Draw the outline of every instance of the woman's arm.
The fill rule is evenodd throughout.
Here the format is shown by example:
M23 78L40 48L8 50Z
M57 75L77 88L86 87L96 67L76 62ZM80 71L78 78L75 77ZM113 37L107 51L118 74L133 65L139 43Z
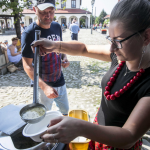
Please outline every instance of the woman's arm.
M45 53L45 52L48 53L54 52L67 54L71 55L80 56L84 56L93 58L105 61L111 61L110 54L110 50L109 52L110 46L108 45L86 45L80 42L76 41L63 42L58 41L56 42L50 41L46 39L41 40L37 41L36 41L32 44L34 44L32 48L34 53L34 48L39 45L40 45L41 55Z
M15 53L15 47L11 46L10 45L9 49L11 53L12 56L16 56L20 54L22 53L20 52Z
M140 100L139 101L134 109L126 122L122 128L118 127L110 126L105 126L97 125L84 121L68 117L61 117L52 121L51 120L50 126L48 130L48 134L43 135L42 137L46 142L51 141L49 142L54 142L52 133L53 135L54 133L54 138L59 140L59 142L69 143L72 140L78 136L83 136L97 142L102 143L118 148L124 149L128 149L132 147L142 136L147 131L149 130L150 126L150 97L145 97Z
M61 42L61 47L60 51L62 51L62 52L67 54L74 55L83 56L97 59L105 61L111 61L109 48L111 47L108 45L86 45L80 42L75 41L71 41L69 42ZM60 45L60 43L57 43L57 45Z

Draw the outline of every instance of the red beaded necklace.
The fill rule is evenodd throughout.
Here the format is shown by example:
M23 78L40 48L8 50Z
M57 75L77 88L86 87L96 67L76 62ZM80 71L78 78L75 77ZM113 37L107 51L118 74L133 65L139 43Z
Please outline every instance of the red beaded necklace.
M113 75L113 77L111 77L109 82L108 82L106 87L105 88L106 92L105 90L104 95L105 96L107 100L114 100L119 97L133 85L142 75L145 71L144 69L140 69L140 71L131 79L129 83L125 84L127 85L125 86L121 89L118 91L117 91L113 94L110 93L111 88L113 85L118 75L125 63L125 61L123 61L119 64L119 68L118 66L117 69Z

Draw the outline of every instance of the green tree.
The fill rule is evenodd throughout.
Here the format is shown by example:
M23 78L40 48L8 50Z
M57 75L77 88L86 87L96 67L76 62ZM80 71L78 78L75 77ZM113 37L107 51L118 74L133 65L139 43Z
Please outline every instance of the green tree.
M89 11L88 8L86 8L82 7L82 10Z
M20 23L20 21L22 14L24 8L29 8L27 7L31 6L32 2L32 0L1 0L0 3L0 10L1 8L3 12L8 10L11 9L12 11L11 15L14 17L14 21L16 32L18 38L21 39ZM56 0L56 5L59 4L58 0L57 2ZM67 0L64 0L65 3Z
M86 19L82 18L80 20L80 25L84 25L82 26L85 27L85 20Z
M95 16L92 16L92 13L90 16L90 20L91 24L95 24ZM92 21L92 22L91 23L91 21Z
M102 24L106 24L110 23L110 19L105 19L104 23Z
M95 22L97 24L101 23L99 21L99 17L96 17Z
M14 22L17 36L20 40L21 37L20 26L20 19L22 15L22 10L23 12L24 7L28 7L31 3L31 1L24 0L20 0L22 4L20 6L18 0L3 0L1 1L0 2L0 8L1 8L3 12L8 10L11 9L12 11L11 15L14 16Z
M104 17L108 14L103 10L105 9L103 9L99 16L99 18L98 16L95 21L98 25L100 22L103 24L104 20Z

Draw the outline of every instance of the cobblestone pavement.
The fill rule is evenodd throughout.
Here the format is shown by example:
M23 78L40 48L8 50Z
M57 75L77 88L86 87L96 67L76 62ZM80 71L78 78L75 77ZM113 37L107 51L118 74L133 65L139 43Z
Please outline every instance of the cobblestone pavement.
M98 108L99 108L101 100L101 88L100 83L103 76L106 72L108 69L110 65L110 63L92 59L91 58L72 56L68 56L68 58L71 64L68 68L64 69L63 70L64 75L67 87L68 97L70 106L70 110L73 109L82 109L87 110L91 118L90 121L92 122L96 113ZM33 99L33 88L30 87L30 80L29 78L24 71L23 68L19 68L22 70L9 74L9 73L3 76L1 74L0 79L0 108L10 104L14 104L16 105L21 103L25 103L27 104L32 103ZM93 33L91 36L91 30L89 29L81 29L80 33L79 34L79 41L89 45L95 45L97 44L102 45L107 44L106 40L105 39L105 35L101 35L99 32L93 31ZM143 150L147 150L149 148L150 150L150 147L148 147L150 140L149 133L144 136L144 143ZM70 41L71 39L71 35L68 29L67 31L63 33L63 41ZM10 44L11 40L11 38L15 36L13 35L0 35L0 41L4 39L8 39ZM54 102L52 110L58 110Z
M100 82L102 77L105 73L109 67L109 63L104 62L84 57L71 56L67 56L70 62L71 63L69 67L65 69L63 69L65 79L67 87L68 97L70 105L70 109L84 109L88 111L91 117L91 121L92 121L95 115L100 104L101 94ZM1 108L9 104L30 103L32 103L33 97L33 88L30 87L30 80L28 76L26 74L22 68L21 71L17 71L13 73L9 74L9 73L3 76L1 74L0 79L0 94L1 92L0 101L0 108ZM93 44L107 44L104 36L99 33L94 31L92 35L91 34L91 30L89 29L83 29L79 34L79 41L83 42L90 45ZM63 33L63 41L67 41L71 40L71 35L68 29L67 31ZM8 39L10 44L11 42L11 38L15 36L16 35L0 35L0 41L4 39ZM54 103L53 110L57 109L55 104Z

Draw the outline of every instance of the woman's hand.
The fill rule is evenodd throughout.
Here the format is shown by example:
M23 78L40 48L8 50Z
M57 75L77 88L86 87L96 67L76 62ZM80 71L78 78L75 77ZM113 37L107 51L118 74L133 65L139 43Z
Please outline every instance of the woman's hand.
M50 124L49 125L49 129L48 127L47 133L46 133L40 137L44 140L44 142L56 143L60 142L63 143L67 143L65 144L69 143L78 136L81 136L81 133L82 129L80 123L82 120L77 119L69 117L58 117L58 118L51 120Z
M34 54L35 50L35 47L39 46L40 48L40 55L43 56L47 54L48 53L55 52L59 52L60 44L57 42L51 41L47 39L41 39L43 40L34 41L31 45L31 47L33 51Z

